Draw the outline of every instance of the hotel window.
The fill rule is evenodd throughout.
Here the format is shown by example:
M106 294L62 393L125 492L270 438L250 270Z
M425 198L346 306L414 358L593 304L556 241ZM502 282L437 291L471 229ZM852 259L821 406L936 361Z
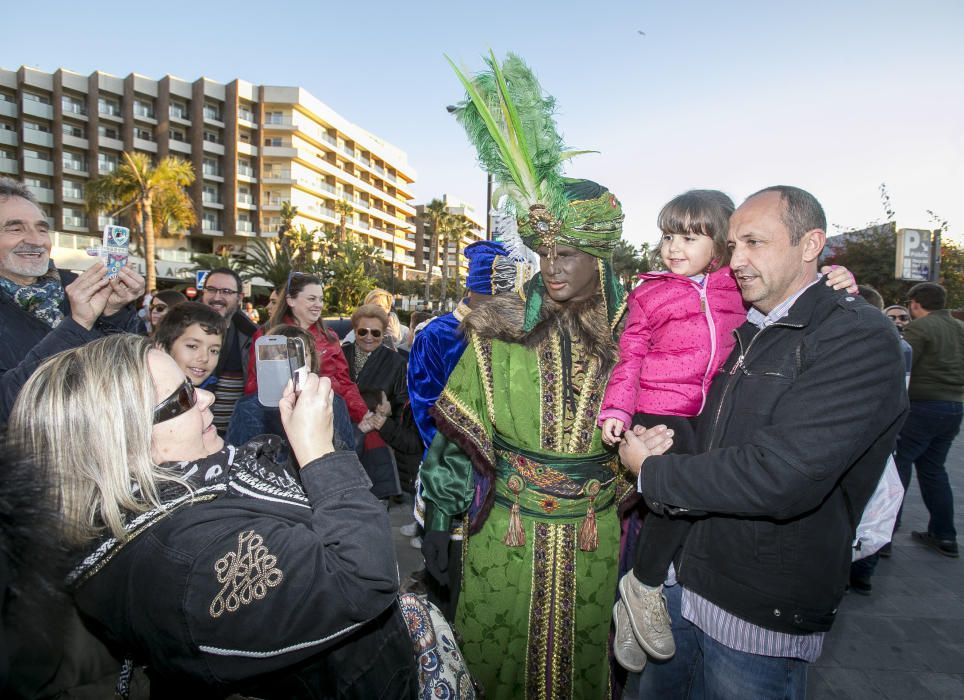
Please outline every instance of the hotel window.
M98 125L98 136L105 138L109 138L117 140L119 137L117 128L100 125Z
M16 102L15 96L12 94L6 92L0 91L0 101L14 103Z
M216 160L208 158L203 158L202 169L204 175L215 176L220 176L220 168L218 163Z
M169 116L181 119L187 119L187 107L183 103L177 102L171 102L169 106Z
M66 95L62 95L62 111L66 113L85 115L87 114L87 109L86 104L83 100Z
M168 133L170 139L176 141L182 142L186 142L187 140L186 134L184 130L179 128L175 128L171 127Z
M220 226L218 214L214 212L205 211L203 217L203 230L220 230Z
M250 161L245 159L238 159L238 174L250 177L254 176L254 172Z
M203 114L204 118L221 121L221 113L220 108L216 105L209 103L205 103L203 109Z
M86 173L87 168L85 155L68 151L63 151L63 168Z
M34 101L46 105L50 105L51 101L49 96L25 91L23 95L24 100Z
M138 128L135 132L136 137L142 140L149 141L153 142L155 139L153 131L148 129Z
M84 188L82 183L65 179L63 182L63 196L68 198L77 199L83 199L84 195Z
M154 109L152 104L139 100L135 100L133 109L135 116L138 116L148 118L154 118Z
M246 143L251 143L251 135L249 131L243 130L239 132L238 138L239 142Z
M239 104L238 113L238 117L245 120L250 122L254 122L255 120L253 111L247 107Z
M24 177L24 183L30 187L39 188L49 188L50 184L49 180L41 178L35 177Z
M80 228L87 228L87 219L83 210L71 207L64 207L63 212L63 221L65 226L70 226Z
M98 112L101 114L111 116L120 116L120 105L116 100L99 96L98 101Z
M205 141L212 143L221 143L220 136L216 132L209 130L204 130L203 137Z
M34 122L26 120L24 120L23 123L25 129L37 131L45 133L50 133L50 128L48 125Z
M220 194L218 188L211 185L203 185L202 200L208 203L221 203Z
M99 174L108 174L117 169L117 158L114 154L102 153L98 153L98 170Z
M86 134L85 129L81 126L66 123L62 123L62 131L64 135L79 138L85 138Z
M39 160L48 161L52 160L52 159L49 153L45 151L39 151L35 149L24 149L24 158L31 158Z

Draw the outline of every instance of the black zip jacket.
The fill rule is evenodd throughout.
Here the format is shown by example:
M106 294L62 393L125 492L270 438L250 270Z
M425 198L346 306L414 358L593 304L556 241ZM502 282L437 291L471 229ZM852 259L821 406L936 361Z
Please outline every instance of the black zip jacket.
M667 455L646 459L642 469L642 494L653 511L673 514L685 510L698 515L676 562L679 579L686 587L738 617L765 628L797 634L829 630L846 586L856 525L880 477L908 408L902 355L894 327L883 314L859 298L816 284L804 292L781 321L762 330L747 322L737 330L738 343L715 380L697 428L703 454Z
M102 563L92 566L93 573L74 590L74 597L83 619L117 656L148 665L153 697L218 698L235 693L262 698L410 698L416 693L417 671L413 647L397 601L398 575L387 512L369 491L371 485L353 452L332 452L304 466L300 474L306 500L295 503L276 477L253 479L251 473L222 495L180 507L140 532Z

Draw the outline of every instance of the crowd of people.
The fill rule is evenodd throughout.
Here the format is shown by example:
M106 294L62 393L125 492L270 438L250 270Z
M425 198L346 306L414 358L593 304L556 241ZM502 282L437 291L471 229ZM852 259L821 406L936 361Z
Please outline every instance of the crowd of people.
M25 184L0 179L0 419L7 427L0 492L1 687L12 697L48 697L83 687L124 697L403 698L617 698L804 698L808 665L817 659L847 586L867 595L877 555L861 559L855 533L893 454L905 489L915 466L931 521L912 538L944 556L958 556L951 492L943 462L961 425L964 390L964 325L945 310L945 289L933 282L913 286L904 305L890 306L843 268L820 268L827 222L817 198L794 186L766 187L737 205L721 191L695 189L674 198L660 212L654 270L627 291L614 273L611 253L622 235L623 206L609 189L592 181L546 177L534 194L516 189L518 236L469 245L465 296L451 313L400 323L391 293L375 288L351 315L351 332L343 339L325 324L323 280L296 271L272 294L266 320L243 296L241 277L229 267L207 273L198 303L168 289L151 294L143 318L137 312L145 281L129 266L109 280L99 261L78 275L55 267L46 219ZM300 340L306 350L306 378L288 384L276 408L260 400L256 348L265 335ZM539 86L511 55L452 110L474 136L498 126L469 127L493 102L478 91ZM414 523L404 529L421 549L426 567L406 584L422 596L403 593L386 506L411 493ZM509 111L546 105L503 93ZM497 150L480 148L480 157L498 174Z

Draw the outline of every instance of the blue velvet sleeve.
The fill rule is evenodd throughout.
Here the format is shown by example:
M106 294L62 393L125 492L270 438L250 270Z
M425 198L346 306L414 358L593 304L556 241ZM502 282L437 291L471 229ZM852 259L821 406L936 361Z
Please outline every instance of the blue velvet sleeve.
M416 337L410 352L407 377L410 402L413 416L423 443L426 447L431 444L436 432L436 426L428 410L434 405L465 348L465 342L458 330L458 322L450 313L434 320L423 329Z

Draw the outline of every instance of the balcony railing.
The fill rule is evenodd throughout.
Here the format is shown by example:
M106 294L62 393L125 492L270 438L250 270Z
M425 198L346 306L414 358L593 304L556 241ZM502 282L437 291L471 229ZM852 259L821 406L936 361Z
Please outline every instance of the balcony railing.
M265 121L265 125L285 125L289 126L293 124L292 118L285 116L276 116L272 115L267 117Z
M254 113L248 110L239 107L238 112L238 118L243 119L249 122L254 122L255 118Z
M237 202L243 204L253 204L253 197L249 194L237 194Z
M87 108L84 104L65 99L62 102L62 112L82 115L87 115Z
M244 176L250 177L254 177L254 170L250 167L243 166L239 165L238 168L238 174Z
M238 220L236 223L236 230L240 232L253 232L253 227L252 222L248 221L244 221Z

